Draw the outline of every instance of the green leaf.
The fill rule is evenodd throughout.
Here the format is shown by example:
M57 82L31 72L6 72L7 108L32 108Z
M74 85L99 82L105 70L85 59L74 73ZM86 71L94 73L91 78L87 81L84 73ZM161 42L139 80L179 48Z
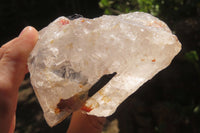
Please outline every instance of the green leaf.
M198 61L199 61L199 57L197 52L194 50L193 51L187 52L185 55L185 59L190 62L194 63Z
M109 4L108 0L102 0L99 2L99 6L102 8L109 7L110 4Z
M199 105L198 107L197 105L193 110L194 113L199 113L200 109Z
M107 8L104 12L104 14L109 15L111 15L112 14L110 10L108 9Z

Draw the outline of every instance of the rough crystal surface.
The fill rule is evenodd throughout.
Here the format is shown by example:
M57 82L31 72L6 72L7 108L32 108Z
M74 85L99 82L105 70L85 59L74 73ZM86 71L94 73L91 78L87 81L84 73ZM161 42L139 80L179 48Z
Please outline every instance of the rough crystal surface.
M92 19L82 18L78 18L74 20L70 20L64 17L60 17L39 32L39 39L35 47L30 56L28 63L28 67L31 74L31 81L32 85L44 112L45 119L50 126L53 126L60 122L72 112L80 108L90 115L103 116L108 116L115 112L116 108L130 95L134 92L144 83L151 78L157 73L168 66L174 57L181 50L181 45L176 36L173 34L165 23L147 13L136 12L134 13L124 14L117 16L109 16L105 15L101 17ZM118 73L104 87L91 97L88 100L87 94L88 90L105 74L111 74L115 72Z

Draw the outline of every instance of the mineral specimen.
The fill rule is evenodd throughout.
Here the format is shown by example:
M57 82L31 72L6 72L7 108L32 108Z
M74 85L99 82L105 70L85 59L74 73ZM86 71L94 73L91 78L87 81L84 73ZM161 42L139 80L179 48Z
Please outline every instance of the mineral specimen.
M174 57L181 49L181 45L176 36L173 34L165 23L147 13L136 12L134 13L124 14L117 16L109 16L105 15L101 17L92 19L83 18L78 18L74 20L70 20L64 17L60 17L39 32L39 39L29 58L28 66L31 76L31 81L32 85L44 112L45 119L50 126L53 126L57 124L67 117L73 110L81 109L90 115L103 116L105 117L110 115L115 112L116 108L130 95L134 92L144 83L151 78L157 73L168 66ZM104 75L110 75L113 77L105 86L92 96L88 98L88 90Z

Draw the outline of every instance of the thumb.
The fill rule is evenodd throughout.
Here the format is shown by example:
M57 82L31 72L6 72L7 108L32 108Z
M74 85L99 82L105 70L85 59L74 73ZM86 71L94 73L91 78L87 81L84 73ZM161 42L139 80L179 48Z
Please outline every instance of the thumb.
M8 78L7 81L12 81L10 82L16 86L19 86L24 77L24 76L27 72L27 59L29 55L32 50L38 39L38 32L32 27L29 26L25 28L24 29L18 37L14 39L2 46L1 50L0 52L3 54L0 54L0 63L1 71L3 71L3 73L7 75L6 77Z
M12 40L4 45L0 48L0 119L0 128L2 133L7 133L9 129L10 127L10 129L14 128L14 126L12 122L16 108L17 102L18 89L20 85L24 78L25 74L27 71L27 59L36 42L37 42L38 36L38 31L31 27L26 27L18 37Z

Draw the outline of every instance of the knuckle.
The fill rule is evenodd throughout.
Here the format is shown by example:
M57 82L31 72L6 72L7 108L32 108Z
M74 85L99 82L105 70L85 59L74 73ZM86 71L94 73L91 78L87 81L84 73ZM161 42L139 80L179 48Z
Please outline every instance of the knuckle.
M6 49L6 46L4 44L1 48L0 46L0 59L3 57L5 49Z
M14 39L10 42L2 46L3 54L2 58L4 58L8 61L20 61L18 62L24 61L24 54L25 56L24 51L26 51L22 48L17 48L21 45L17 45L20 41L20 40L18 37Z

